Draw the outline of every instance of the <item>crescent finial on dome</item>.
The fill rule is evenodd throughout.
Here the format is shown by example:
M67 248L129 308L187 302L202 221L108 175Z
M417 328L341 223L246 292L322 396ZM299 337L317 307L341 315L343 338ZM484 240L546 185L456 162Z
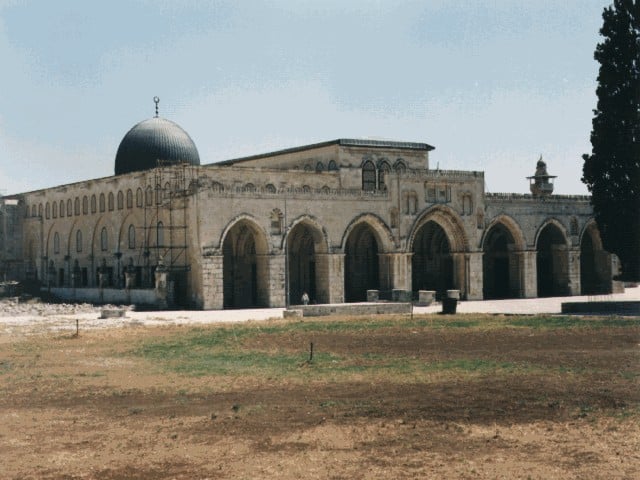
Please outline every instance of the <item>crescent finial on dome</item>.
M154 99L155 107L155 118L158 118L159 114L159 109L158 107L160 100L158 96L154 96L153 101Z

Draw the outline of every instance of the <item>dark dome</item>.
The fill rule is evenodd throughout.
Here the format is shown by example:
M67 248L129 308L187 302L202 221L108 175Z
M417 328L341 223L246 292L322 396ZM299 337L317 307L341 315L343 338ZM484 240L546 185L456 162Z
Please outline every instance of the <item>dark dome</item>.
M138 171L148 170L157 167L160 159L163 165L186 163L193 165L200 165L199 155L196 146L188 134L179 126L173 122L159 117L154 117L137 124L125 135L118 148L115 161L115 174L118 175Z

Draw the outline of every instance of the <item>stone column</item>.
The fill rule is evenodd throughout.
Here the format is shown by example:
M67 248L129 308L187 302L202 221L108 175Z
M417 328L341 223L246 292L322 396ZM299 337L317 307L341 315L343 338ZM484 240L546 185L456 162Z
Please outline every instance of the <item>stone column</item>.
M462 297L467 300L481 300L483 297L483 252L479 251L480 252L472 252L465 254L465 275L466 285L463 293L467 293Z
M168 304L168 270L162 263L161 259L160 262L157 266L154 272L155 288L157 303L158 308L167 308Z
M537 297L537 253L534 249L525 251L517 252L520 263L520 274L521 298L533 298Z
M318 303L344 303L344 263L345 255L341 253L339 254L315 254L316 262L316 290Z
M408 292L412 292L412 280L411 263L412 253L389 253L378 255L379 260L380 282L380 290L404 290Z
M580 261L580 247L576 248L570 248L567 253L568 253L568 295L580 295L581 291Z
M460 297L466 299L468 291L467 270L468 268L466 260L466 254L459 252L457 253L450 253L453 261L453 282L455 289L460 290Z
M551 250L553 269L554 290L560 295L569 295L570 291L569 282L570 282L569 271L569 262L570 264L569 252L567 246L563 244L554 244L551 246Z
M223 255L210 255L202 257L202 281L203 303L203 309L208 310L219 310L223 309L223 297L224 293L223 282Z
M267 305L270 307L284 307L286 303L285 296L285 256L281 254L264 256L266 257L268 277L268 301Z

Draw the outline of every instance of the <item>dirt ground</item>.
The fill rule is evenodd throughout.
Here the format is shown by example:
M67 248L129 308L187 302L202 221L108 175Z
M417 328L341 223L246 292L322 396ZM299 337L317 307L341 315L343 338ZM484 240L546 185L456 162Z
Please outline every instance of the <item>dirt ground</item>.
M242 340L241 348L293 353L312 340L317 351L359 362L382 358L406 359L412 365L447 365L451 362L480 361L497 368L401 369L373 374L365 368L342 375L314 375L314 364L300 363L304 375L191 375L164 368L159 363L131 354L142 342L171 340L187 332L190 326L138 327L86 330L77 337L64 331L25 335L0 332L0 479L260 479L403 479L414 478L551 479L640 479L640 326L622 326L595 328L430 328L428 324L420 326L391 326L365 332L339 331L260 333ZM261 322L261 326L283 325L284 321ZM202 331L223 327L205 326Z

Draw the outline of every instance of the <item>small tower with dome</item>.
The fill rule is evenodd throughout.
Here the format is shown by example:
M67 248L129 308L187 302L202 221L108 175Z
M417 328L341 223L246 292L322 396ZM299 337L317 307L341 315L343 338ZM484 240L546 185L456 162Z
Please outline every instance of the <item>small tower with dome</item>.
M536 165L536 170L534 175L526 178L530 180L530 190L534 197L544 197L552 194L554 188L553 179L557 178L557 176L549 175L547 169L546 163L543 160L541 155Z

